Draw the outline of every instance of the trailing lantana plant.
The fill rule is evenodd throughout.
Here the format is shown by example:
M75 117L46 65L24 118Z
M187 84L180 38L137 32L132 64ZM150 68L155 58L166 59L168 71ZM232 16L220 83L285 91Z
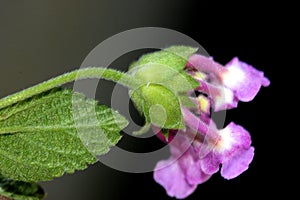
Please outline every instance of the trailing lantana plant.
M206 181L214 174L220 170L221 176L228 180L236 177L248 169L254 155L254 148L251 144L251 138L249 132L241 126L232 122L222 129L218 129L210 113L237 107L239 101L248 102L254 98L262 86L267 87L270 83L262 72L236 58L224 66L216 62L211 58L196 53L198 49L187 46L172 46L162 50L143 55L136 61L131 64L127 73L120 72L112 69L91 67L77 70L67 73L6 97L0 100L0 199L14 199L18 200L27 199L35 200L44 198L43 190L37 182L50 180L68 173L73 173L77 170L82 170L97 161L96 156L106 154L121 138L120 131L127 126L128 122L122 115L112 109L69 89L60 88L63 84L80 79L95 78L100 78L114 81L129 88L130 97L137 109L145 119L145 125L133 134L140 135L152 129L161 140L170 146L171 155L168 160L159 161L154 170L154 180L164 187L168 195L180 199L186 198L195 190L198 185Z

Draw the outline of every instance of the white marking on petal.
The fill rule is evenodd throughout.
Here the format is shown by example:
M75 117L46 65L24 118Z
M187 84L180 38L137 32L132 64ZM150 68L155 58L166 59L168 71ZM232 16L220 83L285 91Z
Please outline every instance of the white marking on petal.
M232 136L230 130L225 128L226 129L223 129L219 131L220 137L217 143L216 142L215 150L217 150L219 152L223 152L231 149L233 144L234 142L235 144L235 140Z
M235 88L245 80L246 76L245 72L244 72L240 66L240 65L237 60L236 62L233 62L230 66L225 69L227 69L225 73L223 73L222 78L223 84L230 88Z
M224 87L219 87L219 95L217 95L214 97L214 101L216 110L222 109L226 109L228 104L229 105L232 104L234 100L234 96L233 92L229 89Z

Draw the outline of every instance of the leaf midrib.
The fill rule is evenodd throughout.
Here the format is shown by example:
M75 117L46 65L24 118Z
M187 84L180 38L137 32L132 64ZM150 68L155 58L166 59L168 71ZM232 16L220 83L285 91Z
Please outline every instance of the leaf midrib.
M40 99L37 99L37 101L33 101L28 102L25 103L25 107L18 108L20 107L17 106L20 106L20 103L17 103L16 105L17 109L13 109L4 116L0 115L0 121L2 121L6 120L15 115L19 113L39 105L51 102L52 101L57 98L53 95L55 94L48 94L50 95L44 96ZM68 104L68 102L66 102L64 103L59 105L63 106ZM35 97L33 97L33 100L34 100ZM5 108L2 110L6 109L8 108ZM46 102L41 102L44 101ZM23 103L25 102L20 102ZM1 113L1 108L0 111ZM27 106L26 104L27 103Z
M85 128L83 129L88 129L97 127L100 130L104 130L102 131L106 130L99 125L100 124L86 124L84 125L67 125L43 126L39 126L33 125L35 126L16 126L4 127L0 127L0 135L3 134L23 133L29 132L48 131L62 131L80 128L80 129Z

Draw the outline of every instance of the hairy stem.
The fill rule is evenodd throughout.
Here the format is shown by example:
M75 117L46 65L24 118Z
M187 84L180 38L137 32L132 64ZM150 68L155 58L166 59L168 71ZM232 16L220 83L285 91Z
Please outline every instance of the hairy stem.
M86 68L73 71L59 76L31 87L29 88L8 96L0 100L0 109L9 106L13 104L31 97L51 89L62 85L66 83L81 79L96 78L110 80L118 83L132 89L139 86L139 82L133 77L129 75L119 71L111 69L103 68L99 68L94 67L90 68Z

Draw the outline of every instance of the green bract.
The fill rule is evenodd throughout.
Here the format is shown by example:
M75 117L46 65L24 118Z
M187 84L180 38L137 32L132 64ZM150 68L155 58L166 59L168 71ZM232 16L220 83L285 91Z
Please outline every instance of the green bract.
M149 63L144 65L132 69L132 70L128 72L136 78L139 79L142 84L155 83L160 84L176 93L181 92L185 92L191 90L192 90L200 84L196 81L184 71L183 70L179 70L179 71L169 66L156 63Z
M187 62L188 57L195 53L198 49L199 48L195 48L187 46L172 46L162 50L147 54L146 54L142 56L135 62L130 66L130 69L137 67L142 66L149 63L155 63L163 65L168 66L175 69L176 70L182 70L185 66Z
M137 90L131 92L132 99L136 102L137 107L139 110L143 110L143 114L146 116L146 121L151 123L157 126L162 127L169 129L184 129L185 127L182 117L179 100L175 94L170 90L163 86L158 84L149 84L141 87Z
M141 84L139 88L130 91L130 95L138 110L145 116L146 122L145 127L149 127L150 123L165 129L183 129L186 128L182 119L181 106L190 107L194 105L187 97L186 92L195 89L200 84L196 81L183 70L187 62L188 57L198 49L184 46L173 46L163 50L144 55L137 61L132 64L128 73L138 80ZM139 135L148 130L143 127L143 131L138 131Z

